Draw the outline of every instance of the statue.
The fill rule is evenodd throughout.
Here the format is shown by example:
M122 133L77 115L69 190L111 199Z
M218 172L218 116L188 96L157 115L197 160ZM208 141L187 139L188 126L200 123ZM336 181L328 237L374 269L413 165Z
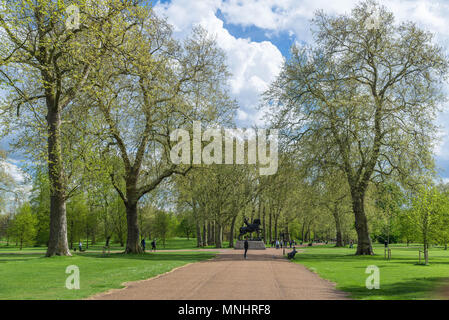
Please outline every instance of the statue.
M254 219L252 224L249 223L247 218L245 216L244 221L244 222L246 226L241 227L240 229L240 233L238 237L238 240L241 240L241 236L247 234L245 233L250 233L257 232L257 237L260 241L260 235L259 235L262 230L260 227L261 222L260 219Z

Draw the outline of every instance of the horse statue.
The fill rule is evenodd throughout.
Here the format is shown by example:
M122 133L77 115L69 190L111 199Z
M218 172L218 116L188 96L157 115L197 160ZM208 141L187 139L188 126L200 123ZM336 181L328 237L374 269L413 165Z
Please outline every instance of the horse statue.
M241 240L241 236L247 234L245 233L250 233L257 232L257 237L260 238L259 234L262 230L260 227L261 222L260 219L254 219L252 224L249 223L247 218L245 216L244 221L244 222L246 226L241 227L240 229L240 233L238 237L238 240Z

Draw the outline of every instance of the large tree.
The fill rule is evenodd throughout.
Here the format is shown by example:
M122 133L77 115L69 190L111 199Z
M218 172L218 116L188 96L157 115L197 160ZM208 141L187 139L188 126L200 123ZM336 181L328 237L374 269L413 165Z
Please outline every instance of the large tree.
M448 61L441 48L434 44L432 34L418 28L414 22L395 24L393 14L373 1L365 1L357 5L349 15L329 16L319 11L313 21L315 43L310 47L293 47L292 56L285 63L281 74L266 93L266 100L273 117L273 125L284 130L288 138L300 151L305 164L320 167L337 167L345 173L349 185L358 238L357 255L369 255L373 253L364 204L365 196L370 181L386 175L398 175L406 177L416 170L428 170L434 164L431 157L435 131L434 117L442 97L442 82L447 71ZM371 24L373 13L378 23Z
M64 133L62 129L63 123L70 115L70 109L74 108L74 101L86 84L91 74L93 62L105 51L98 36L106 32L103 26L137 2L112 0L108 1L107 9L97 10L99 6L96 2L83 0L74 1L27 0L25 1L2 1L0 12L0 34L2 45L0 52L0 83L11 93L4 108L22 117L24 112L30 116L26 126L16 126L14 134L30 138L27 126L39 129L32 131L39 142L45 141L47 152L39 151L46 157L50 184L50 237L46 256L61 255L70 255L67 239L66 201L70 194L67 186L69 178L64 169L63 139ZM76 5L79 10L68 10L71 5ZM77 13L82 13L78 18L72 15ZM79 19L80 25L73 24ZM34 149L29 149L29 153L34 153Z
M141 6L129 11L127 17L119 17L109 26L110 34L100 40L108 49L95 70L95 79L91 84L89 96L92 105L96 107L101 117L98 124L99 134L104 143L99 146L99 155L120 159L120 163L110 167L111 182L125 204L128 227L126 253L139 253L143 250L140 245L137 208L139 200L175 173L184 174L189 170L189 166L173 164L170 158L170 151L175 143L170 140L171 133L178 128L191 129L194 121L215 119L222 111L232 109L234 104L228 97L225 86L228 75L223 53L203 29L195 29L191 37L180 43L173 38L171 28L164 19L158 18L149 6Z

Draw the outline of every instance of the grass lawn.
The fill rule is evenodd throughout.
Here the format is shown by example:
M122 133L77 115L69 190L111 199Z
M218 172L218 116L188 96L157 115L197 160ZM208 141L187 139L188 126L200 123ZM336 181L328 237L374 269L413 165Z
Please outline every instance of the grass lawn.
M350 293L350 297L354 299L437 299L435 292L441 285L449 285L447 281L449 277L449 251L442 248L431 248L429 252L430 266L418 265L418 251L423 249L417 245L408 247L404 244L391 246L392 260L384 260L384 247L380 245L374 245L375 256L354 256L355 249L343 248L333 248L329 246L302 248L303 252L295 258L295 262L302 264L322 277L336 283L338 289ZM369 265L376 265L380 271L380 289L367 290L365 283L369 274L364 273Z
M85 298L97 293L106 291L113 288L121 288L123 282L147 279L169 271L177 267L190 263L212 258L215 254L200 252L161 252L136 255L126 255L118 253L103 256L97 253L85 253L71 257L59 257L45 258L40 254L0 254L0 299L78 299ZM75 265L79 267L80 273L80 290L69 290L65 288L65 283L68 276L65 272L68 265ZM0 253L5 252L0 249Z

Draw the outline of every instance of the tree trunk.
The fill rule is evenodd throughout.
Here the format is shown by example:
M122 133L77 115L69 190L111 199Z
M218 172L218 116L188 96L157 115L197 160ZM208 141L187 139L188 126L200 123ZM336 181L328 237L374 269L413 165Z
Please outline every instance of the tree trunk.
M208 245L207 236L207 231L206 222L204 222L203 227L203 247L206 247Z
M275 220L274 223L275 221L274 229L275 239L277 242L278 238L278 216L275 216Z
M229 243L229 247L232 248L234 247L234 234L235 224L237 217L238 216L234 216L231 222L230 235Z
M199 219L196 219L196 233L197 243L197 247L201 247L202 246L201 231L200 225L199 223Z
M71 225L70 240L70 249L73 249L73 237L74 229L73 231L74 225L73 219L72 218Z
M371 240L369 233L367 220L364 209L364 195L357 194L353 193L352 197L354 216L355 214L355 225L358 237L358 241L356 255L373 255L373 252Z
M423 245L424 249L424 259L425 265L428 265L429 264L428 249L429 245L428 244L427 236L428 235L424 234L423 243L424 241Z
M46 93L47 97L46 102L48 110L47 116L48 134L47 143L48 141L48 163L50 187L50 230L49 241L46 256L49 257L56 255L63 256L71 256L68 245L67 234L66 201L66 184L64 174L62 159L61 136L61 116L59 107L53 97L53 93L51 89L46 89L50 92Z
M215 223L215 242L216 248L222 248L222 227L219 223Z
M270 244L271 244L273 240L272 233L272 213L270 209L269 220L269 238Z
M214 229L215 229L214 225L212 221L209 221L208 226L207 232L208 234L208 244L211 245L215 244L215 234Z
M428 248L428 244L425 244L424 247L425 247L424 251L425 265L428 265L429 263Z
M87 238L86 243L86 251L89 247L89 231L87 226L86 228L86 240Z
M201 242L203 242L201 238L201 232L200 221L198 212L196 202L192 196L192 204L193 214L195 221L197 243L197 247L201 247L203 243Z
M266 225L266 209L264 204L263 209L263 228L262 226L263 230L263 239L264 243L267 243Z
M128 202L126 206L127 222L127 237L126 248L125 253L144 253L140 245L139 232L138 222L137 209L137 203Z
M342 236L341 227L341 223L340 218L338 214L338 208L335 204L333 215L335 220L336 228L336 243L335 247L344 247Z

